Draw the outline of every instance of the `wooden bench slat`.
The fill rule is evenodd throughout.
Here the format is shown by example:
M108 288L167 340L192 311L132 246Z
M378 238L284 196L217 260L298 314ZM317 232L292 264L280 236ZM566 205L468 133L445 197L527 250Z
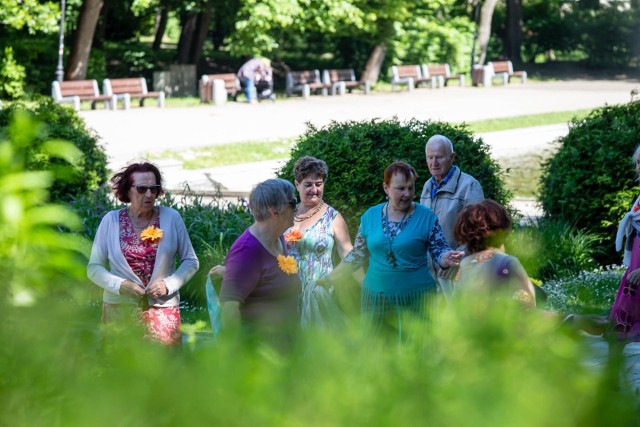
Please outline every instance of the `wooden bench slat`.
M240 86L236 73L222 73L220 74L208 74L201 77L199 84L199 93L201 102L213 102L213 80L221 80L224 82L224 86L228 96L232 96L235 101L240 90Z
M147 86L145 80L140 77L136 78L126 78L104 79L103 86L106 93L110 93L118 95L119 99L123 99L124 106L125 110L129 108L129 102L131 98L138 99L141 107L144 106L144 99L155 98L158 100L158 107L164 107L164 98L165 96L163 91L151 92L147 91Z
M521 83L525 83L527 78L527 71L514 71L513 68L512 62L507 60L508 61L492 61L489 63L493 68L493 70L495 77L502 77L505 84L510 82L512 77L516 77L520 78Z
M75 81L52 82L52 97L59 103L68 102L73 103L75 109L80 109L80 101L92 101L92 109L96 108L96 102L100 101L104 101L106 106L114 110L116 107L115 103L116 99L115 96L107 95L100 95L97 82L96 80L79 80Z
M300 91L304 97L308 96L310 90L320 90L323 96L328 94L328 89L330 89L332 85L331 83L327 83L322 81L319 70L303 70L301 71L289 71L286 78L287 84L286 90L287 96L291 96L294 91Z

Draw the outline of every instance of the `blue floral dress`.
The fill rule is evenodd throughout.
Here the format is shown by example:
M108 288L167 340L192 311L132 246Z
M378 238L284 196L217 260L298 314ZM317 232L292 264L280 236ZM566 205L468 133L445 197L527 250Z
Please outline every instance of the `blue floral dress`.
M315 286L316 281L331 272L334 267L333 261L334 237L332 229L333 223L339 212L328 205L326 211L312 226L304 230L302 238L296 242L288 242L288 251L297 261L299 274L302 284L301 307L301 320L303 328L310 325L319 326L341 326L345 320L345 316L338 306L335 297L333 288L328 290L320 286Z

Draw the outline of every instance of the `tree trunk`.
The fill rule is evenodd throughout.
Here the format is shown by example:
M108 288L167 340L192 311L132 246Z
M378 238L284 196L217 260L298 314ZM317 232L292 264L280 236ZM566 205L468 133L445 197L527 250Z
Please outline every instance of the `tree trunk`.
M75 33L73 43L65 76L65 80L86 80L88 63L94 36L97 24L104 1L102 0L84 0L80 11L78 27Z
M210 0L206 2L203 11L198 14L195 32L195 38L192 43L189 58L189 63L198 64L202 54L202 50L208 33L209 26L211 22L213 14L213 2Z
M498 0L485 0L480 12L480 18L478 32L478 42L480 55L477 64L483 65L486 60L487 50L491 32L491 23L494 10Z
M522 62L521 52L522 36L522 28L523 24L522 15L522 0L507 0L507 7L505 43L505 56L514 63L514 66L519 66Z
M376 45L375 45L368 59L361 77L361 81L370 81L373 85L378 81L382 65L385 57L387 46L386 42L382 42Z
M168 20L169 6L164 1L160 7L158 11L157 18L157 25L155 30L154 41L152 47L152 49L156 51L160 50L162 41L166 30Z
M182 27L177 50L177 64L188 64L191 50L191 45L193 40L196 27L198 14L197 13L193 13L184 16L182 20Z

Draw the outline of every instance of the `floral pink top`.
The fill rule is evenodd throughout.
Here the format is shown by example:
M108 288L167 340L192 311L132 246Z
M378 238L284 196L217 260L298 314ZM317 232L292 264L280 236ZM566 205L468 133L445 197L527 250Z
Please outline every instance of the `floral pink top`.
M122 209L119 214L120 230L120 246L123 254L127 262L133 271L141 280L143 285L147 285L152 274L158 247L158 243L152 243L140 240L140 234L133 227L126 209ZM159 215L151 225L159 228Z

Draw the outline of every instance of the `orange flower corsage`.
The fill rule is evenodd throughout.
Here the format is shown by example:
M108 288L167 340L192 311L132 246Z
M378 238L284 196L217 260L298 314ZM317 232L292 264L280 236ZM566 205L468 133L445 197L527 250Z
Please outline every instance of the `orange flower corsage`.
M152 244L157 244L163 236L163 230L152 225L148 227L141 232L140 239L143 241L148 242Z
M292 230L284 236L285 241L289 243L294 243L299 241L303 237L303 233L299 230Z
M280 269L287 274L295 274L298 272L297 263L295 259L291 256L278 255L277 258L278 264Z

